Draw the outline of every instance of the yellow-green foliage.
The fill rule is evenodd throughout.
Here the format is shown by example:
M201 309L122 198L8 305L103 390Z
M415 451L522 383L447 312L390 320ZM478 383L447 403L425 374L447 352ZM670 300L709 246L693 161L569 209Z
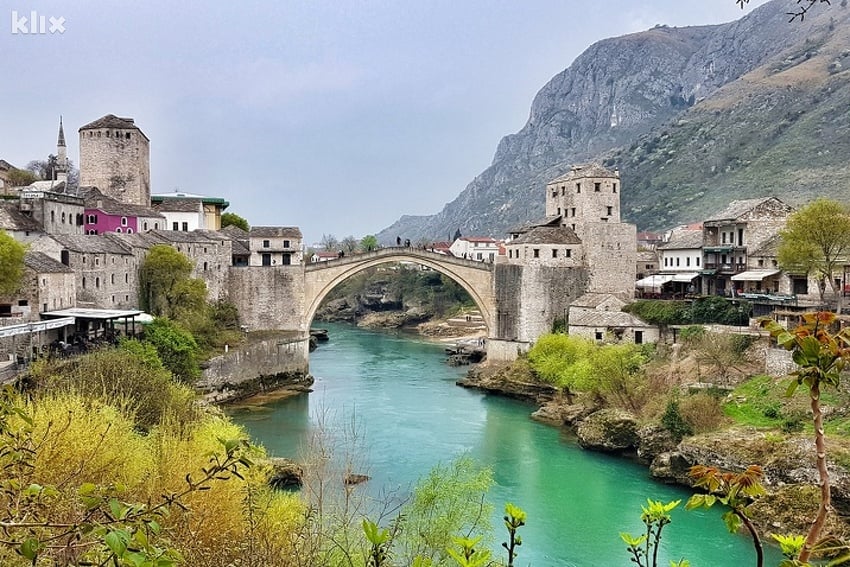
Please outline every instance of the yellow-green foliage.
M543 380L558 386L581 390L586 386L592 370L590 366L590 355L595 347L593 342L583 338L560 334L548 334L540 337L528 353L528 358L533 368Z
M560 334L550 334L540 337L528 354L529 363L540 378L557 386L575 391L591 392L604 397L621 406L638 411L643 397L641 393L646 381L642 369L649 359L643 347L631 344L598 345L587 339Z
M119 408L142 429L149 429L165 419L181 422L191 421L196 413L194 392L189 388L173 382L169 371L164 369L152 346L136 341L125 341L120 348L103 349L68 360L38 362L30 372L36 386L36 397L42 392L54 393L58 391L76 393L89 398L109 403Z
M220 439L244 438L244 431L216 411L199 411L194 422L175 425L166 421L144 434L137 429L126 408L115 407L99 399L68 392L41 395L23 406L25 415L31 416L35 455L32 469L27 469L25 482L57 487L58 495L44 502L43 516L54 522L75 523L83 512L76 492L83 483L93 483L100 487L118 486L121 501L156 505L164 494L178 493L186 488L186 473L199 480L203 475L201 469L210 465L210 455L221 452ZM284 566L291 555L291 534L297 532L305 516L304 506L297 496L274 492L266 486L268 472L264 467L256 466L243 471L244 480L234 476L228 480L212 482L210 489L192 493L182 500L186 510L175 507L163 522L163 537L182 553L188 565L204 567L233 565L246 553L259 560L252 565ZM23 564L6 548L0 545L0 565ZM20 416L10 417L11 430L24 424ZM53 564L46 557L44 565Z

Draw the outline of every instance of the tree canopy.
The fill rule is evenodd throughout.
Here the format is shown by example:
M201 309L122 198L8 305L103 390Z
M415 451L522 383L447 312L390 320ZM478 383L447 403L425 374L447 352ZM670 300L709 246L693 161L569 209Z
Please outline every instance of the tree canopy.
M842 303L841 282L836 283L837 272L846 260L850 249L850 210L844 205L830 199L820 198L797 211L789 218L785 230L780 232L781 241L778 251L778 263L783 270L793 273L813 275L820 283L821 298L827 283L838 297L838 312L840 313Z
M24 258L26 250L25 246L0 228L0 295L9 295L14 293L19 289L24 271Z
M378 241L375 235L367 235L362 238L360 242L360 248L365 252L369 252L378 249Z
M142 306L151 313L158 316L173 317L195 307L204 307L206 300L206 288L202 279L195 283L190 277L193 267L191 261L184 255L168 245L154 245L149 251L140 269L141 296Z
M250 228L248 223L246 219L237 214L228 212L221 215L221 227L224 228L228 226L235 226L247 232Z

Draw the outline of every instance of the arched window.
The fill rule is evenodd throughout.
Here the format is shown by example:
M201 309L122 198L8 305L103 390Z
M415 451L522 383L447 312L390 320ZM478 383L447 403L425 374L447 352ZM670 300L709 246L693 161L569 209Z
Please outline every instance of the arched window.
M127 227L128 223L127 217L121 217L121 226Z
M122 229L119 227L118 226L115 230L116 233L122 233Z
M63 210L61 217L61 222L64 224L66 221L66 214Z
M127 234L131 234L133 233L133 229L131 228L127 228L126 231Z

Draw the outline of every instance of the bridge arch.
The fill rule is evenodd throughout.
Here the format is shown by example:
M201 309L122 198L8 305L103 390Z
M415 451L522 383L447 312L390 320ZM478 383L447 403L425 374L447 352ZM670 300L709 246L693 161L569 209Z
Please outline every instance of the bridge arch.
M480 311L490 334L494 332L495 306L492 264L461 259L423 250L406 247L392 247L320 263L308 264L305 268L305 324L308 331L317 310L328 293L345 280L366 269L387 263L407 261L425 266L450 278L462 287L471 297Z

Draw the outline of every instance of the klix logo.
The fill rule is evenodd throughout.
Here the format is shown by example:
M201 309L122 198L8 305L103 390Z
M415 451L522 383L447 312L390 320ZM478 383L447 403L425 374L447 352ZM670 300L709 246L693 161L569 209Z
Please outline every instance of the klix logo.
M65 32L65 17L59 17L40 15L37 11L33 10L28 13L20 13L15 10L11 10L11 33L16 35L21 34L27 34L31 35L40 34L61 34Z

